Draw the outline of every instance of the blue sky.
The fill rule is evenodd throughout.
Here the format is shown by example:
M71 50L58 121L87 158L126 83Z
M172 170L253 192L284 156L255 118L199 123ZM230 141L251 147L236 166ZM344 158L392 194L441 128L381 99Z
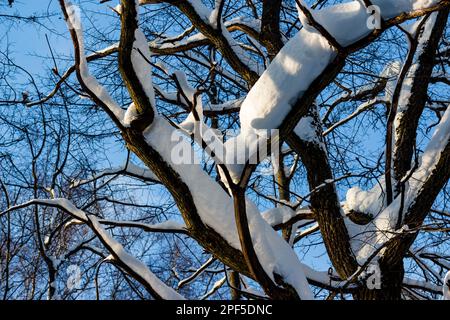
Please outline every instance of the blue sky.
M28 23L22 22L16 23L11 27L9 23L1 23L0 29L2 36L1 46L5 50L5 44L8 42L12 51L16 62L34 74L37 74L43 70L44 63L44 59L37 56L49 56L49 50L45 36L47 35L52 46L56 53L69 53L70 48L68 40L52 31L57 30L62 31L65 24L61 16L55 16L50 19L53 30L48 30L36 23ZM2 14L15 15L19 15L23 17L44 16L47 11L57 13L57 1L51 1L47 2L41 1L28 1L20 0L15 2L13 8L5 7L2 8ZM50 3L49 7L43 7L44 4ZM49 20L43 20L47 24ZM6 36L7 42L4 41Z
M38 1L15 0L13 7L0 7L0 14L9 15L18 15L22 17L40 17L50 14L49 18L33 23L25 23L30 20L16 23L11 27L9 21L4 22L0 22L0 48L4 50L7 42L14 56L15 62L35 75L45 71L48 66L52 67L52 63L50 59L50 50L46 38L47 36L55 56L68 56L72 54L73 49L59 5L57 0ZM97 1L83 1L72 1L76 4L79 4L82 9L83 23L99 26L103 23L108 23L106 16L112 13L107 4L101 4ZM97 19L93 19L91 13L95 10ZM38 22L41 21L45 27ZM112 1L110 5L115 4Z

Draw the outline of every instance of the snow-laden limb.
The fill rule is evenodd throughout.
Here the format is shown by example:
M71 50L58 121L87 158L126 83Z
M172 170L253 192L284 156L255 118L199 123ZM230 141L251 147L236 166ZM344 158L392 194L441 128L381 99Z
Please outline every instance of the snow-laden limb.
M448 271L443 281L443 300L450 300L450 271Z
M271 72L266 72L260 85L256 84L247 98L247 108L242 107L241 113L244 135L266 128L278 128L291 110L293 105L332 62L338 53L330 45L327 39L314 30L306 28L295 37L295 41L291 40L269 68L273 67ZM189 191L187 196L192 196L194 204L203 223L216 231L234 247L240 249L240 242L236 230L236 221L234 221L232 201L224 191L207 175L199 167L173 163L171 151L174 146L173 140L168 144L168 139L173 136L173 130L165 120L156 117L152 125L145 130L146 140L150 148L145 149L139 137L134 136L126 137L132 142L137 144L134 151L140 152L141 158L146 158L148 164L152 161L166 162L169 169L173 169L179 177L179 182L184 183ZM277 273L285 282L295 288L300 297L308 299L311 295L302 268L295 253L272 229L261 217L253 203L247 202L246 207L253 245L262 266L273 281ZM353 25L350 42L352 43L367 34L367 28ZM263 96L267 93L263 101L254 101L259 95ZM289 90L278 86L287 83ZM276 96L278 90L283 94ZM149 154L143 155L147 150ZM214 28L214 24L208 26ZM180 143L179 139L174 143ZM161 170L159 177L163 175ZM268 100L269 105L265 104Z
M182 300L184 298L174 290L166 285L149 270L148 267L124 250L123 246L112 237L100 224L95 216L89 216L88 218L91 223L91 227L114 257L114 259L119 261L128 268L150 285L150 286L160 298L170 300Z
M294 240L300 239L315 232L320 230L319 228L319 224L317 223L313 223L311 226L303 230L301 230L294 234L295 235Z
M133 45L133 50L131 55L131 59L135 74L136 74L153 109L155 108L155 91L152 84L152 70L151 66L150 61L151 54L144 33L140 29L136 29L135 34L136 39ZM124 119L124 124L129 127L133 121L138 119L139 117L138 111L134 102L132 102L128 108L125 114Z
M155 103L155 94L152 81L151 55L147 40L139 26L139 1L127 1L121 0L121 20L122 24L120 37L119 54L119 70L132 99L132 102L126 112L124 122L125 127L131 127L140 131L144 130L151 123L156 112Z
M439 266L450 270L450 262L445 258L445 254L443 255L438 254L435 252L429 251L424 248L418 249L420 250L411 249L411 252L422 259L426 259L431 261Z
M150 47L157 53L173 53L184 50L193 48L204 45L209 44L208 38L201 33L196 33L180 40L172 41L168 41L171 39L164 39L164 41L154 41L150 43Z
M327 7L320 10L313 10L306 5L303 0L297 2L303 5L304 10L308 10L315 22L322 27L342 46L346 46L351 44L363 37L371 33L371 29L367 27L368 15L366 7L361 3L357 1L352 1ZM297 3L299 18L304 28L310 32L314 32L318 31L305 15L303 10L301 10ZM365 26L363 29L357 32L353 29L355 25L358 26Z
M303 266L309 282L313 285L323 288L329 289L333 291L342 292L351 292L357 288L355 284L347 282L347 281L340 279L338 275L333 272L332 274L324 271L318 271L306 265ZM434 283L428 281L424 281L405 277L403 280L403 285L407 287L421 290L436 294L442 294L442 288Z
M240 111L240 107L244 99L245 98L239 98L237 99L232 100L219 104L207 104L204 108L204 114L207 115L215 115L226 114Z
M414 172L410 180L410 184L409 188L411 191L413 196L420 190L424 182L432 173L440 159L441 154L450 141L450 108L447 108L446 112L444 113L439 124L436 128L432 137L423 155L422 155L418 169Z
M337 128L345 124L353 119L357 117L361 114L371 109L380 104L384 104L386 100L382 99L374 98L359 105L356 110L345 118L335 123L322 133L325 136L329 134Z
M393 168L395 181L399 181L406 173L410 168L414 150L415 137L420 117L428 99L428 84L431 78L435 59L441 36L444 31L449 13L441 12L431 14L431 15L420 20L421 22L414 26L413 38L411 38L410 51L396 89L392 104L393 108L396 112L392 127L393 161ZM398 192L399 186L394 190Z
M291 109L296 100L303 92L307 90L310 84L325 68L332 60L335 56L335 52L331 48L328 43L323 37L316 33L302 30L287 43L275 58L250 91L242 104L240 113L241 127L242 132L246 134L254 130L269 129L274 129L279 127Z
M0 217L4 214L33 205L41 205L51 207L58 208L69 214L74 218L84 223L90 227L113 256L115 261L119 263L125 270L129 272L147 288L155 297L165 299L178 300L185 299L173 289L169 287L156 277L148 268L148 267L125 251L122 245L115 240L101 225L96 216L89 215L82 210L76 207L70 200L63 198L55 199L34 199L23 204L11 207L6 211L0 213Z
M133 163L129 161L125 165L120 167L107 169L101 171L97 173L89 179L77 180L72 181L71 188L75 188L95 181L104 177L113 176L118 176L122 175L136 178L148 182L156 183L160 183L158 179L155 174L148 169L143 167L138 166Z
M437 294L441 294L441 287L429 281L425 281L408 278L405 277L403 280L403 285L406 287L422 290Z
M155 93L152 84L152 70L150 62L151 60L151 54L146 37L140 28L135 29L135 40L133 44L133 48L131 56L132 65L135 73L144 90L145 93L150 102L151 106L155 109ZM138 5L136 10L140 10Z
M352 236L352 244L354 252L357 253L358 260L362 263L375 251L382 246L390 239L403 231L407 232L407 229L398 231L395 230L399 219L403 220L404 215L408 212L409 208L413 206L425 183L432 174L438 164L443 152L450 142L450 108L447 109L420 159L419 167L412 172L408 181L404 181L405 185L405 189L404 196L395 198L389 206L385 207L384 198L382 194L380 185L367 192L353 188L348 191L347 198L346 207L357 211L374 213L374 220L367 225L362 227L353 225L350 221L346 221Z
M436 5L441 1L437 0L398 0L394 1L386 0L371 0L372 4L378 6L381 14L384 19L389 19L394 17L402 13L407 13L415 10L419 10L430 7Z
M297 213L292 209L286 206L281 206L279 207L273 208L266 211L262 212L262 216L265 221L270 225L274 227L275 226L287 223L290 220L295 217Z
M188 277L179 281L177 288L180 289L193 281L205 271L212 263L216 261L216 258L212 257L211 257L202 265L194 272Z
M81 17L76 7L71 4L70 1L65 0L61 0L65 7L65 11L67 14L67 21L69 28L76 34L77 47L78 45L76 56L78 56L77 67L77 72L80 82L82 82L89 92L90 96L94 95L98 100L102 101L109 111L116 119L120 124L123 120L124 112L116 102L112 98L104 87L91 75L85 53L84 42L84 38L82 30Z
M100 219L97 221L101 224L121 227L125 227L136 228L141 229L147 232L151 232L174 233L178 233L187 234L186 225L177 221L169 220L159 223L150 224L132 221L126 221L110 220Z
M179 133L162 118L155 118L154 123L144 132L148 144L157 151L170 165L176 171L180 178L189 188L199 215L203 223L217 232L233 247L240 250L241 246L237 231L232 198L209 176L205 173L199 165L182 163L172 163L173 151L178 149L181 143L184 150L192 150L190 143L181 137ZM295 253L287 243L264 220L254 204L247 201L247 213L253 244L259 260L268 276L274 280L274 274L280 275L284 281L294 287L301 298L306 299L311 299L312 295L302 270L302 266Z
M7 213L28 207L35 204L38 205L42 205L61 209L71 214L72 217L78 221L83 222L87 222L87 217L85 212L79 209L70 201L64 198L56 198L54 199L34 199L19 205L13 206L4 211L0 213L0 217Z
M205 300L212 295L226 283L226 276L223 277L214 283L213 287L205 294L199 299L201 300Z
M195 209L202 220L202 224L209 226L214 232L218 232L235 249L240 250L240 240L236 228L234 213L233 201L223 189L197 165L173 164L172 159L172 152L179 141L173 141L174 130L166 120L155 116L142 123L136 128L141 129L147 128L143 132L146 139L146 147L141 135L136 135L136 130L122 129L126 131L129 146L150 165L160 170L158 177L162 179L162 167L169 165L169 171L174 170L178 175L177 180L189 187L189 194L184 196L193 198ZM253 204L248 202L248 217L254 248L265 271L275 284L280 280L295 290L297 296L304 299L312 299L312 294L302 271L300 263L295 253L291 248L262 218L259 212ZM146 107L148 96L142 97L142 82L133 80L133 70L126 67L129 58L130 42L134 43L134 39L130 38L126 30L138 27L123 17L127 14L136 18L136 13L133 7L125 7L122 1L122 20L130 24L123 26L121 36L121 48L119 58L119 66L128 88L135 104L136 109ZM146 150L157 155L151 158L148 154L144 156L141 150ZM193 149L187 141L181 141L186 144L189 151ZM140 149L134 148L133 143L138 144ZM186 220L186 224L193 223ZM161 164L161 160L167 163ZM277 274L279 278L275 280Z
M223 21L223 17L219 16L220 7L211 9L204 5L202 1L192 0L187 1L166 1L172 4L182 11L189 19L199 32L207 36L210 41L214 43L232 68L237 72L250 84L255 83L259 76L259 67L253 58L249 57L232 36L230 32L227 28L226 22Z

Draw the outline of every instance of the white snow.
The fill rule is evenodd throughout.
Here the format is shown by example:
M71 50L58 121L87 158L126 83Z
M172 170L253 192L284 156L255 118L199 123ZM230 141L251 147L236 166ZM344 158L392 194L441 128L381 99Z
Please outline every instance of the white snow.
M366 8L359 1L352 1L324 8L315 12L314 16L317 22L323 26L342 46L347 46L368 35L372 30L367 27L368 14Z
M118 259L145 280L163 299L172 300L183 300L184 298L173 289L169 287L158 278L141 262L124 250L123 246L113 238L111 236L100 224L95 216L89 216L92 226L102 239L114 253L115 259Z
M373 216L377 216L381 212L384 207L384 191L381 186L384 183L380 181L372 189L367 191L363 190L356 186L351 188L347 191L346 200L344 206L344 210L347 211L353 210L354 211L369 214Z
M181 40L177 41L170 41L170 39L166 39L165 38L163 42L154 41L150 43L151 46L157 48L161 50L168 49L172 49L191 44L200 41L207 39L204 35L200 33L195 34Z
M172 220L168 220L163 222L151 224L137 222L131 221L118 221L104 220L102 219L97 221L102 224L103 224L123 226L134 227L151 230L176 230L181 231L186 230L186 225L177 221Z
M216 111L226 111L232 109L240 108L241 105L244 99L242 98L238 98L240 99L236 99L225 102L221 104L208 104L205 106L205 110Z
M133 121L138 119L139 117L139 115L135 105L133 101L127 109L125 113L123 122L126 126L130 126Z
M273 208L263 212L262 215L263 218L269 225L274 226L286 223L287 222L294 217L295 217L296 213L294 210L287 206L282 206L274 208Z
M439 160L442 152L450 140L450 108L447 108L446 112L443 115L439 124L436 128L434 133L423 155L422 155L419 167L413 175L411 179L411 184L416 189L420 188L422 184L431 174Z
M68 21L69 28L74 28L78 39L79 44L80 60L80 74L83 81L90 91L91 91L102 101L103 101L108 108L115 116L119 121L122 121L124 114L124 112L119 106L111 97L105 88L90 74L88 65L85 54L84 41L81 22L81 18L78 11L74 9L70 3L66 1L65 6L68 13Z
M241 135L226 142L226 157L231 159L235 166L230 166L232 177L238 180L243 166L235 159L251 155L258 136L267 134L266 129L276 129L282 124L296 102L338 54L324 37L305 21L305 17L300 14L304 27L285 45L250 91L240 107ZM181 137L166 120L156 116L153 123L144 133L147 141L177 173L190 190L199 215L204 223L219 233L234 248L241 249L234 216L233 201L221 187L196 164L173 163L172 152L181 144L187 150L192 150L190 143ZM254 203L248 200L246 205L250 231L257 256L266 273L274 280L274 273L281 275L285 281L294 287L301 298L309 300L313 297L304 273L304 269L295 252L263 218ZM371 31L367 25L368 13L359 1L351 1L312 12L315 19L321 24L344 46L349 45L364 37ZM371 233L379 246L388 237L384 232L392 229L392 223L398 213L399 199L383 210L382 191L375 188L368 192L355 188L348 190L346 206L357 211L372 212L376 215L375 221L364 228ZM450 109L448 109L423 155L419 169L413 175L409 184L405 204L410 204L439 159L443 146L448 143L450 136ZM166 298L182 298L174 290L168 287L150 272L146 266L124 251L123 247L104 230L95 217L91 217L93 227L113 250L116 256L136 272ZM141 30L137 30L132 59L134 69L152 106L155 107L154 89L151 81L150 52L144 35ZM81 71L82 78L91 91L99 97L122 122L129 123L136 115L135 107L131 104L124 120L124 111L114 102L106 91L90 74L85 56L80 27L77 32L82 52ZM379 5L384 18L390 18L406 11L435 3L431 0L372 0L375 5ZM373 252L374 247L370 237L351 232L362 230L348 223L351 235L356 239L352 246L358 253L359 261ZM258 71L257 65L247 56L222 23L222 33L240 60L254 71ZM208 9L200 0L185 0L190 3L202 20L212 26L217 26L216 11ZM298 129L300 135L306 139L314 140L318 136L313 134L312 121L305 118ZM193 99L192 89L180 73L176 75L188 95L188 99ZM245 146L245 155L228 147L236 142ZM282 221L294 213L286 211L273 216ZM78 23L77 15L73 14L68 17L72 24ZM70 207L83 220L87 216ZM249 136L253 142L247 146ZM191 117L184 125L192 123ZM364 240L363 245L354 243ZM60 201L64 206L69 204Z
M152 69L150 63L151 59L151 55L147 40L145 36L142 31L138 28L135 32L135 39L131 56L132 64L135 72L153 108L155 108L155 95L154 90L152 84Z
M326 39L304 21L304 16L302 20L307 26L297 33L282 49L248 94L242 105L240 115L242 130L244 132L262 129L273 129L278 127L283 121L295 103L309 87L311 83L325 68L332 60L336 54ZM321 10L311 11L316 20L326 28L329 33L343 45L349 45L361 39L372 31L367 24L368 12L357 0L341 4L333 5ZM390 18L406 11L423 6L429 6L436 1L386 0L375 0L374 4L379 5L384 18Z
M384 19L389 19L394 17L402 13L410 12L411 11L430 7L436 4L439 0L394 0L396 1L388 0L372 0L373 5L379 6L381 14Z
M147 225L151 228L165 230L182 230L186 229L186 224L171 220L168 220L160 223L156 223L151 225Z
M86 221L87 219L85 212L77 208L72 202L67 199L63 198L55 198L57 199L53 199L45 200L46 199L39 200L39 203L47 204L53 206L58 206L69 212L75 217L81 221Z
M325 151L325 145L323 144L323 140L321 136L321 126L319 122L319 118L316 107L313 107L312 114L308 114L300 120L294 130L294 132L298 137L304 141L316 144L320 146Z
M322 72L335 56L335 52L330 47L328 43L323 37L316 33L302 30L285 45L250 91L242 104L240 113L241 127L242 132L246 134L254 130L265 129L273 129L278 128L289 112L295 102L308 88L311 82Z

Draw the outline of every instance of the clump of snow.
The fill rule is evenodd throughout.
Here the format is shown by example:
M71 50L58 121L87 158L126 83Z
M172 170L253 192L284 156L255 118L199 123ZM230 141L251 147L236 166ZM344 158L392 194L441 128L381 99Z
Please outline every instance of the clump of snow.
M372 189L367 191L363 190L356 186L351 188L347 192L346 197L346 201L344 207L344 211L352 211L370 214L375 217L383 210L385 204L384 193L381 187L381 182L375 185Z
M297 136L304 141L316 144L320 146L325 150L325 145L323 144L321 124L316 105L306 116L301 119L295 128L294 131Z
M380 12L383 18L385 19L389 19L394 17L401 13L408 12L412 10L413 8L413 3L418 1L414 0L394 0L396 1L388 0L372 0L372 4L379 7L380 8Z
M287 206L282 206L274 208L273 208L263 212L262 216L267 223L272 226L274 226L286 223L296 215L296 213L294 210Z
M381 14L384 19L389 19L394 17L402 13L406 13L411 11L430 7L437 4L440 0L394 0L396 1L388 0L371 0L372 4L378 6L380 9Z
M312 117L308 116L303 118L302 118L295 129L295 133L303 140L307 141L312 142L317 140L316 128L313 123L314 123L314 119Z
M126 126L130 126L133 121L138 119L139 117L139 115L135 105L134 102L130 104L130 105L125 113L123 122Z

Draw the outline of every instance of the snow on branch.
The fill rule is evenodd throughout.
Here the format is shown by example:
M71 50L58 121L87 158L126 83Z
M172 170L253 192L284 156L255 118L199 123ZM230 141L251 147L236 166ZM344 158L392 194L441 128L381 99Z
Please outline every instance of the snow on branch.
M92 229L99 239L113 256L115 261L127 271L133 274L137 280L143 284L149 292L156 298L178 300L184 298L173 289L169 287L156 277L148 268L148 267L124 250L122 245L113 238L101 225L97 217L90 215L79 209L68 199L59 198L61 199L38 199L32 200L20 205L14 206L5 211L0 213L0 217L7 213L33 205L40 205L52 207L60 209L67 213L76 219L83 222Z
M173 233L188 234L185 224L170 220L159 223L151 224L142 223L133 221L125 221L109 220L101 219L97 221L101 224L120 227L136 228L141 229L147 232L152 232Z
M88 218L91 223L91 227L111 253L116 261L120 262L124 266L127 271L131 271L140 279L147 283L153 294L157 298L172 300L182 300L184 298L174 290L166 285L159 279L141 262L124 250L123 246L112 237L100 224L95 216L89 216Z
M83 32L80 13L77 7L72 5L68 0L60 0L61 5L66 18L67 23L71 33L75 49L76 71L80 82L89 95L96 103L100 104L115 121L116 123L121 124L124 116L124 112L111 97L107 91L90 73L85 53Z
M155 100L155 94L152 81L151 55L147 40L144 34L138 26L139 16L139 1L135 1L121 0L121 32L119 48L119 69L123 79L133 101L127 109L124 119L125 126L129 126L137 129L141 131L151 124L156 113Z
M71 188L75 188L95 181L108 176L116 176L123 175L132 177L148 182L156 183L160 183L157 177L150 170L146 168L140 167L128 161L126 165L118 168L114 168L103 170L99 172L89 179L79 180L74 180L71 185Z

